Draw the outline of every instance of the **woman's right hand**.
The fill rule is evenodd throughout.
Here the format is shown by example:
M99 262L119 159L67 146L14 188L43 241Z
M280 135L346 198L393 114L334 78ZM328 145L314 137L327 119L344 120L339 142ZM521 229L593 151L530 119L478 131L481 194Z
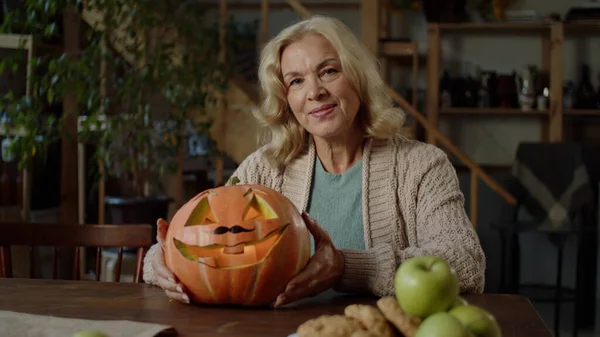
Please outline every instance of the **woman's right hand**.
M169 225L163 218L157 220L157 239L160 249L157 249L153 257L151 262L153 269L154 277L158 284L165 292L169 298L180 301L184 303L190 303L189 297L184 291L184 286L176 281L176 277L167 267L165 263L164 252L164 245Z

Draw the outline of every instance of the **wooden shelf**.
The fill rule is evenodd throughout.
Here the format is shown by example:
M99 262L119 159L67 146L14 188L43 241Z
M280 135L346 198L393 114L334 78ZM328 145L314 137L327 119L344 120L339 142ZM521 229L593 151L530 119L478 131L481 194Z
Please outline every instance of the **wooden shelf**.
M481 33L490 34L488 33L511 34L517 33L522 34L549 34L552 24L550 23L509 23L491 22L489 23L440 23L439 26L440 31L446 33L464 33L468 34Z
M12 34L0 34L0 48L13 49L32 49L33 39L32 35Z
M568 109L566 110L565 110L564 114L570 116L587 116L600 117L600 109Z
M481 108L457 107L455 108L440 108L440 114L445 115L467 115L474 116L472 115L487 116L504 116L508 115L517 116L547 116L549 111L541 111L535 110L527 111L523 111L517 108Z
M591 23L565 23L564 25L565 35L600 35L600 22L593 22L595 23L589 22Z
M412 56L419 53L418 47L417 43L413 42L389 41L382 41L380 44L380 53L385 56L395 57L402 56Z
M0 34L0 48L7 49L16 49L31 50L37 55L59 55L64 52L64 48L62 44L54 44L37 41L34 41L33 35L21 34Z
M561 24L560 22L536 23L506 23L492 22L490 23L441 23L438 25L441 32L445 33L464 34L472 34L483 33L488 34L492 33L499 34L549 34L553 25ZM587 23L563 23L565 35L600 35L600 23L596 22L591 22Z

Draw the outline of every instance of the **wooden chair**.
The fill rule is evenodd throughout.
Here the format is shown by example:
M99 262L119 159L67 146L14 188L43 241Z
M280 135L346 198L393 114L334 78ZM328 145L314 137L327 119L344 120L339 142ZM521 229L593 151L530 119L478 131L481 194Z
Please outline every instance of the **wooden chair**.
M35 263L33 248L37 246L46 247L53 247L52 262L52 278L56 280L57 272L57 247L71 247L75 248L73 267L73 280L80 280L80 269L79 254L81 248L96 247L95 272L95 280L100 281L102 251L103 247L118 247L118 259L116 265L116 282L120 282L121 267L123 256L123 247L137 247L137 252L133 282L138 283L142 281L143 265L143 259L148 249L152 244L152 227L148 225L87 225L71 225L46 223L0 222L0 277L12 277L10 246L29 246L30 255L29 268L30 277L34 277Z

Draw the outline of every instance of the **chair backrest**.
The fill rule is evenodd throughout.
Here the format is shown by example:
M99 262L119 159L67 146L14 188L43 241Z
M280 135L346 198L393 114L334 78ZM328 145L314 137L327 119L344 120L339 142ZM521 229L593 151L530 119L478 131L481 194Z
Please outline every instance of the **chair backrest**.
M519 144L512 170L514 180L509 190L534 219L545 224L548 228L559 230L563 226L570 226L569 214L576 213L593 204L594 195L583 147L581 144L571 143L554 143L524 142Z
M118 259L116 263L116 281L119 282L120 278L124 247L133 247L137 248L134 277L133 281L137 283L141 282L144 255L152 244L152 227L148 225L127 224L119 225L72 225L48 223L0 222L0 277L12 277L11 256L11 246L29 246L30 252L33 252L33 247L53 247L52 266L52 278L55 279L57 274L57 247L71 247L75 249L73 268L73 280L80 280L79 259L81 248L96 248L95 273L95 280L100 281L102 249L109 247L119 248L118 253ZM30 254L30 264L29 269L30 277L34 277L35 260L34 254Z

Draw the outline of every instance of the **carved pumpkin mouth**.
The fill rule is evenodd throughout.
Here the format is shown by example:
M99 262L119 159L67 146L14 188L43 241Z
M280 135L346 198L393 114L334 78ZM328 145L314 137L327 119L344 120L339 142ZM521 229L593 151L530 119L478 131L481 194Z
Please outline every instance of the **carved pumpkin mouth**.
M177 249L186 259L218 269L236 269L248 267L262 262L269 254L272 249L276 246L290 224L285 225L277 228L259 240L240 242L234 245L214 244L203 246L189 245L177 239L173 238L174 245Z

